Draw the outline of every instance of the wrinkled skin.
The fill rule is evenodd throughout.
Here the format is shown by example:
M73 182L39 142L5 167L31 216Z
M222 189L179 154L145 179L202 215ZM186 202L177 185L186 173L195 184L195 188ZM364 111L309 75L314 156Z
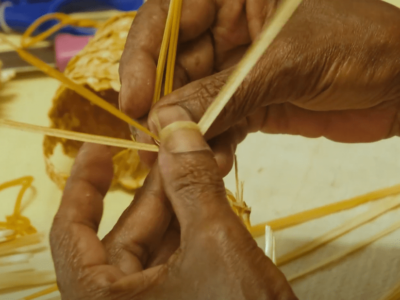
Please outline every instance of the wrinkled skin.
M107 147L85 144L81 149L66 187L59 210L55 217L51 233L51 246L58 284L63 300L103 300L118 299L163 300L214 299L251 300L255 299L274 300L297 300L284 276L258 247L245 227L231 209L226 199L224 185L214 155L199 131L191 129L179 129L162 138L159 157L143 187L109 234L101 241L96 234L102 215L104 197L110 185L113 172L111 154Z
M261 131L267 133L300 135L312 138L323 136L334 141L350 143L372 142L399 135L400 79L400 9L378 0L305 0L300 7L242 85L206 135L216 155L217 161L223 175L230 171L235 146L251 132ZM273 13L278 1L266 0L184 0L183 5L179 50L176 67L175 84L176 91L164 98L150 111L154 87L156 64L159 53L169 0L149 0L140 10L132 26L120 68L122 87L120 98L121 109L135 119L140 119L153 130L157 131L151 117L154 112L166 106L174 108L169 110L170 120L179 120L183 112L178 109L183 108L193 121L198 122L225 82L232 70L250 44L259 34L263 25ZM155 154L141 153L142 159L150 165L155 159ZM150 138L137 131L137 139L142 142L152 142Z

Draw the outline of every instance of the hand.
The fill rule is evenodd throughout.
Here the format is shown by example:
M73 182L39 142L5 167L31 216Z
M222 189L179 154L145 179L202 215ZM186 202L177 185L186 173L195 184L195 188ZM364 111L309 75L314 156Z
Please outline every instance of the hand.
M215 153L223 163L219 163L224 174L229 171L232 153L227 150L243 140L248 133L259 131L267 133L300 135L313 138L322 136L338 142L371 142L399 135L400 101L400 10L382 1L374 0L305 0L255 68L250 74L205 136L213 144L226 145ZM273 13L278 1L270 0L184 0L183 5L179 50L176 67L175 85L176 91L164 98L153 108L153 112L168 106L170 120L178 120L186 113L197 123L226 81L234 66L260 32L263 25ZM120 103L122 110L132 117L147 123L146 116L150 111L154 87L156 65L166 17L168 1L158 0L149 0L141 8L133 24L121 63L120 72L122 83ZM150 164L155 160L155 156L148 153L141 153L143 160ZM138 140L142 142L152 142L148 137L138 132ZM152 130L157 131L150 117L148 125Z
M258 247L245 227L231 209L226 199L224 185L213 154L194 123L186 122L184 128L172 125L161 131L161 144L158 162L153 168L143 187L110 233L101 242L96 235L102 213L102 202L112 179L112 165L110 153L105 147L86 144L79 153L51 231L51 247L56 270L58 285L63 299L123 299L159 300L168 299L181 300L194 299L269 299L292 300L296 299L286 279ZM180 226L176 224L175 214Z

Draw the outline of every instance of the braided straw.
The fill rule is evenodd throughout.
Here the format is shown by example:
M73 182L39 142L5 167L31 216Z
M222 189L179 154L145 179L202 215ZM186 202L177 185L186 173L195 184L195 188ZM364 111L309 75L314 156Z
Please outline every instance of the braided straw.
M65 71L65 75L77 83L86 86L111 104L117 107L120 88L120 84L118 71L119 63L130 27L137 12L121 13L112 18L101 26L85 48L75 57L70 61ZM53 105L49 113L52 127L61 129L125 139L132 139L129 129L126 124L102 109L91 104L75 92L61 85L53 98ZM132 149L121 151L123 149L113 149L114 157L114 187L122 187L128 190L134 190L141 186L149 170L139 161L138 151ZM64 154L73 159L83 143L75 141L62 139L46 136L44 140L44 150L46 166L46 170L50 177L59 187L63 188L69 175L69 170L61 172L60 167L56 164L57 160L53 158L56 146L61 144Z

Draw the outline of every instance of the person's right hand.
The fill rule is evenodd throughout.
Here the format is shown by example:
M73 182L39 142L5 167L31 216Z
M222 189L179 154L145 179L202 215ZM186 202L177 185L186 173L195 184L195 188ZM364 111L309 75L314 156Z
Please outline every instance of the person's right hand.
M236 145L250 132L261 131L266 133L293 134L308 137L323 137L340 142L371 142L399 135L400 105L400 10L380 0L305 0L237 92L205 137L222 146L222 154L215 150L217 158L225 157L219 167L229 172L232 153L229 143ZM234 66L260 32L263 25L274 12L278 0L184 0L181 24L179 51L177 59L175 82L176 91L161 100L153 111L170 106L168 113L171 120L179 120L183 114L188 113L193 121L198 122L225 83ZM151 108L156 68L169 0L149 0L141 7L133 24L121 62L120 72L122 84L120 99L121 109L135 119L144 118L144 123ZM148 153L142 153L142 158L149 163L155 158ZM152 142L147 136L139 133L138 140L142 142ZM157 131L150 118L148 125L152 130Z

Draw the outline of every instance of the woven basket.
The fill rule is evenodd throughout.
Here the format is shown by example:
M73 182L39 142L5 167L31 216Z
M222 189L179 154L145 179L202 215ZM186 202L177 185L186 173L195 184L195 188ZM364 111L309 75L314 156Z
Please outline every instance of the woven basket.
M76 82L85 86L113 105L117 107L120 88L120 84L118 71L120 58L124 48L129 29L135 16L135 12L121 14L112 18L101 27L83 50L70 61L65 71L65 75ZM83 98L75 92L61 85L53 99L53 104L49 114L51 122L51 127L68 130L125 139L132 139L127 125L112 115ZM146 167L141 164L136 150L113 149L114 153L114 187L122 187L128 190L135 190L141 186L148 171ZM61 172L52 158L56 146L61 144L64 154L71 158L76 156L82 143L75 141L56 138L46 136L44 140L44 152L47 172L52 180L62 189L69 175L69 170Z

